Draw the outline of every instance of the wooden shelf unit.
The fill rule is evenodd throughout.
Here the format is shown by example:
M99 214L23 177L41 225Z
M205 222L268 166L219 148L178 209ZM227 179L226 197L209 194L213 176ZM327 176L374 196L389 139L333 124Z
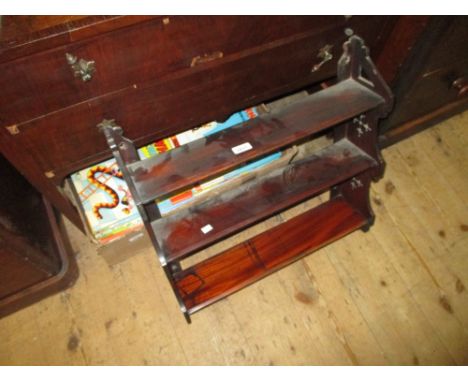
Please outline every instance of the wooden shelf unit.
M278 111L266 114L208 137L200 139L184 145L183 149L169 151L145 160L135 162L128 165L129 172L142 203L150 202L167 194L172 193L204 180L214 174L229 170L247 161L272 152L303 139L384 103L384 98L352 79L348 79L324 90L311 95ZM252 149L238 155L228 148L236 147L246 142L251 143Z
M257 222L322 192L336 184L344 181L378 164L373 159L346 139L341 140L311 156L272 171L262 176L254 178L239 186L220 195L217 195L194 206L180 210L171 216L153 221L151 226L168 261L179 260L209 245ZM216 228L204 235L201 229L208 224Z
M346 235L356 229L363 227L367 222L366 217L356 210L348 203L340 198L335 198L292 219L204 261L177 273L175 276L177 289L189 314L193 313L254 282L295 261L315 250Z
M361 38L352 35L343 46L344 52L338 63L338 83L278 110L267 114L204 139L198 140L149 159L140 160L133 142L123 136L123 130L112 120L104 120L100 126L124 176L182 310L189 323L191 314L329 243L359 228L367 230L373 222L374 217L369 201L370 182L382 176L384 165L377 144L378 120L386 115L392 106L393 98L389 89L377 71ZM230 189L163 217L154 201L213 177L255 159L288 147L326 129L333 133L335 143L301 159L284 163L279 167L257 175ZM329 201L217 255L185 269L181 268L181 260L214 243L290 207L327 190L331 190ZM237 154L231 149L245 143L249 149ZM202 229L208 225L210 229L207 233Z

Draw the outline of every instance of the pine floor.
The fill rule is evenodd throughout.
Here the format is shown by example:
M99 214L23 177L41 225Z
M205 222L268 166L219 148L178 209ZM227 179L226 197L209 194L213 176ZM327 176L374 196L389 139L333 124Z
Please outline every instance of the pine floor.
M155 365L378 365L468 364L468 113L464 113L385 150L384 157L387 163L385 178L372 186L372 203L378 219L368 233L356 232L193 316L193 323L187 326L151 248L112 266L96 253L96 248L70 225L70 235L77 253L81 275L74 287L0 321L0 364L30 365L106 365L110 364ZM257 225L246 234L252 235L310 206L311 202ZM232 245L232 240L218 244L214 250Z

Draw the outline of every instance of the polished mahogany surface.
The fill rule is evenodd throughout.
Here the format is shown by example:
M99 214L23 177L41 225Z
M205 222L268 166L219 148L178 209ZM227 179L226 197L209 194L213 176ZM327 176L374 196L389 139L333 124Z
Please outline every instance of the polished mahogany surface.
M103 118L115 119L138 145L143 145L213 120L222 120L234 112L284 95L334 77L342 45L346 38L345 30L350 30L364 38L374 57L378 57L397 19L389 16L368 17L320 16L254 16L103 16L35 18L5 16L2 20L3 30L0 42L0 147L9 160L76 225L81 226L77 211L58 189L69 174L110 157L110 153L96 126ZM65 53L87 61L94 61L95 71L87 82L75 76Z
M348 119L383 103L384 99L376 93L353 80L347 80L293 103L278 111L265 114L217 134L198 140L157 156L128 165L142 202L148 202L205 179L218 173L232 168L256 157L264 155ZM235 150L242 145L250 145L251 148L240 153ZM335 108L329 108L333 104Z
M152 227L169 261L176 260L215 242L252 224L324 191L333 185L344 181L378 164L372 158L345 139L319 151L308 157L271 171L246 182L230 191L226 191L192 207L153 222ZM203 227L209 225L213 228L207 233L203 233Z
M246 241L194 266L190 267L176 275L176 286L189 313L193 313L222 298L301 258L305 255L341 237L365 224L366 218L344 201L338 199L332 200Z

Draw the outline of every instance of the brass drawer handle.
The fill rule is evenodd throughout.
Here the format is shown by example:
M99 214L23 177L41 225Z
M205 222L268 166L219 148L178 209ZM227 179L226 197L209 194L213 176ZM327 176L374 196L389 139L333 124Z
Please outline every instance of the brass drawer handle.
M219 51L215 51L215 52L209 54L205 54L202 56L197 56L192 58L191 62L190 67L194 67L200 64L208 63L208 62L223 58L223 52Z
M83 59L79 59L75 56L69 53L66 53L66 59L72 70L75 77L81 77L82 81L85 82L90 81L96 69L95 66L95 61L88 61Z
M333 48L333 46L327 44L319 50L319 53L317 54L317 58L321 59L321 61L313 66L311 72L315 72L319 70L325 63L333 59L333 56L331 52Z
M453 80L452 87L459 90L458 92L458 96L460 97L465 95L468 94L468 80L464 78L458 78L458 79L454 81Z

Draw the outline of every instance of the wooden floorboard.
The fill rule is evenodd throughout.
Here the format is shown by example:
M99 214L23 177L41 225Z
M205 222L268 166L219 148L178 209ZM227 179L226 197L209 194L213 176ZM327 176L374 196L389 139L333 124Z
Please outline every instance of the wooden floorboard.
M468 149L468 113L463 113L383 151L387 166L384 178L372 186L371 202L376 213L376 223L368 233L356 232L336 242L214 305L194 315L192 325L186 324L151 247L117 264L110 265L81 233L69 225L70 236L77 255L81 275L74 287L0 320L0 365L111 365L116 364L147 365L355 365L468 364ZM203 251L200 257L206 257L274 226L317 204L320 200L311 200Z

